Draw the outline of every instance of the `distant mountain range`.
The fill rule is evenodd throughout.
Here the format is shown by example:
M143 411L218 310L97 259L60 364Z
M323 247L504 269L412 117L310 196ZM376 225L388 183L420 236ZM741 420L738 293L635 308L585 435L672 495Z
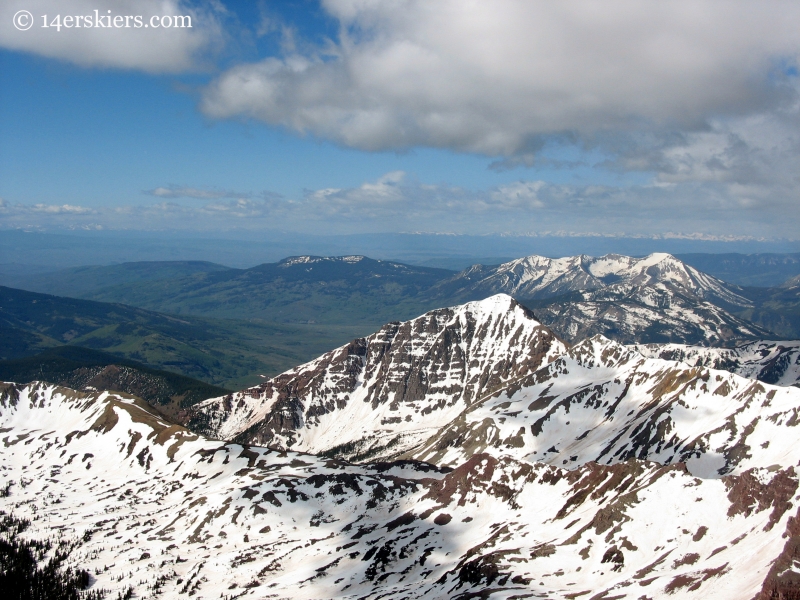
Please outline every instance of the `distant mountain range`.
M742 289L702 273L667 254L654 254L641 259L611 254L600 258L581 256L552 259L537 256L520 259L494 267L475 266L439 284L436 290L444 297L463 299L480 298L492 293L507 293L534 308L539 319L572 343L600 333L623 343L646 342L703 342L709 344L722 344L741 339L759 339L770 335L765 329L736 317L728 312L752 309L754 304L742 294Z
M191 315L205 318L256 319L278 323L377 328L387 321L408 319L434 308L483 298L496 293L508 293L538 312L543 321L574 342L597 332L625 342L717 343L764 337L765 330L783 338L800 337L800 299L797 288L742 288L706 274L667 254L654 254L642 259L610 254L599 258L579 256L556 259L533 256L494 266L476 265L460 273L374 260L360 256L324 257L300 256L248 269L233 269L203 262L134 263L104 267L84 267L27 278L27 290L128 305L175 315Z
M435 305L420 295L439 281L454 273L446 270L412 266L360 256L324 257L299 256L246 269L235 269L202 262L129 263L103 267L82 267L29 278L26 289L33 291L105 302L122 303L146 309L177 315L185 314L215 318L254 319L285 323L367 323L378 326L389 320L410 318Z
M467 296L485 296L494 293L503 293L526 299L540 299L564 296L576 292L595 292L602 290L611 295L641 296L642 290L651 287L664 293L671 292L734 306L750 306L751 302L737 293L739 287L730 285L716 278L706 275L668 254L658 253L642 258L611 254L597 258L583 255L555 259L539 256L530 256L495 266L475 265L439 285L443 293L452 297Z
M537 320L570 344L599 334L624 344L666 343L711 346L730 346L764 339L800 339L800 287L794 279L777 288L742 288L703 273L668 254L654 254L641 259L612 254L597 258L582 256L555 259L533 256L494 266L477 265L459 273L352 256L334 257L295 257L249 269L235 269L199 262L132 263L108 267L88 267L63 271L39 282L53 289L95 299L57 297L0 287L0 359L24 358L66 344L110 352L116 356L232 389L250 386L359 337L365 337L388 322L407 320L433 309L507 292L535 313Z

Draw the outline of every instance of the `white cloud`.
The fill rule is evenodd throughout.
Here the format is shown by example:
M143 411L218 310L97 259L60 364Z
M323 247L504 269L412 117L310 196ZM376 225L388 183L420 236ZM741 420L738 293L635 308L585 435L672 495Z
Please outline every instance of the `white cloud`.
M618 0L612 3L592 0L500 0L482 3L458 0L422 1L323 0L323 7L342 24L339 42L314 53L291 54L229 69L206 89L201 109L218 118L247 117L369 151L426 146L517 158L538 150L545 136L572 135L594 144L608 134L647 131L701 131L710 118L769 110L781 97L779 65L795 64L800 51L800 3L783 1L676 0L669 2Z
M275 229L322 234L419 231L473 234L538 232L552 234L568 228L572 235L674 236L707 239L752 237L798 239L800 216L794 197L787 200L765 194L762 187L724 181L672 182L624 187L593 185L567 185L523 180L483 190L469 190L455 186L425 184L401 172L393 172L355 187L308 190L298 198L285 198L265 192L249 197L218 197L198 198L201 202L179 203L169 196L154 204L91 208L64 204L14 204L0 198L0 228L15 227L55 228L100 226L109 229L222 231L236 229L263 230Z
M82 215L89 214L93 214L95 211L89 208L85 207L66 204L62 205L51 205L38 203L31 206L29 210L34 213L63 214Z
M229 198L233 198L242 199L251 197L249 193L237 192L229 190L208 189L178 186L169 186L165 187L158 187L143 193L157 197L178 199L176 198L189 198L205 200Z
M214 10L174 0L4 0L0 5L0 48L27 52L76 64L85 67L100 67L139 70L151 73L173 73L202 68L209 53L221 46L223 38L223 32ZM131 27L74 27L78 21L73 19L71 28L42 27L44 14L49 25L58 14L62 17L91 17L93 24L96 16L142 16L142 27L136 28L133 18L124 22ZM191 16L191 28L144 27L153 16ZM13 22L14 14L23 9L34 15L33 26L23 32L15 28ZM85 25L87 19L81 19L80 24Z
M543 181L528 182L524 181L520 181L507 185L499 186L496 191L492 193L492 198L501 202L509 203L520 207L537 208L542 208L546 205L539 199L538 194L546 185Z

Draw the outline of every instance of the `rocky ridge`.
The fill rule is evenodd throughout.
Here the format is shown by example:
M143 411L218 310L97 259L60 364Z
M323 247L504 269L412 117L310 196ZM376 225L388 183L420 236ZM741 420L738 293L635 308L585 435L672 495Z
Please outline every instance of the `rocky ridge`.
M591 462L613 465L633 459L654 461L663 464L685 463L688 471L703 478L718 477L756 467L795 464L793 428L800 423L800 388L769 385L728 372L643 356L635 350L598 336L575 346L547 366L475 404L409 456L443 465L459 465L475 454L485 452L572 468Z
M419 444L466 409L479 398L540 367L564 352L567 346L534 318L532 313L506 295L500 295L454 308L435 310L405 323L390 323L369 337L361 338L251 389L200 403L191 408L190 428L211 437L278 448L333 455L349 459L392 458Z
M25 386L4 385L0 397L0 441L3 445L0 507L32 521L27 535L44 537L54 531L74 541L68 559L91 572L90 588L139 597L420 598L653 598L737 599L790 597L800 583L791 567L797 543L798 478L794 467L753 468L723 478L697 479L680 464L666 466L634 460L610 466L588 463L571 471L550 465L479 453L453 471L413 462L354 465L300 453L274 451L208 440L162 420L138 400L114 394L74 392L65 388L32 384Z
M782 386L792 385L800 387L800 341L757 341L731 348L718 348L672 344L635 346L636 350L645 356L683 362L693 366L701 366L730 371L744 377Z

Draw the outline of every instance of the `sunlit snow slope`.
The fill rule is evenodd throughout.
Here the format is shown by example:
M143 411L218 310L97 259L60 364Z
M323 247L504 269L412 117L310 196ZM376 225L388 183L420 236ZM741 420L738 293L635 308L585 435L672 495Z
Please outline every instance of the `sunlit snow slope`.
M799 543L797 453L786 457L784 464L711 480L694 477L680 465L665 466L633 460L612 466L589 463L570 472L555 466L478 453L450 473L418 463L354 465L291 452L279 452L206 440L159 419L141 401L108 394L89 394L36 384L17 386L5 384L0 392L0 487L10 491L0 497L0 509L33 521L25 535L37 540L54 534L76 541L68 560L92 572L92 589L106 588L112 598L132 587L133 598L519 598L715 599L790 598L800 583L794 564Z
M715 477L752 468L797 464L796 426L800 424L800 388L773 386L728 372L643 356L637 351L598 336L579 344L535 373L512 384L471 407L409 456L439 464L456 465L482 452L571 467L593 461L613 465L634 458L669 464L685 462L690 472L701 477Z
M791 385L800 386L800 341L758 341L731 348L716 348L680 345L681 344L645 345L636 346L637 350L646 356L675 360L694 366L706 366L730 371L746 377L781 386Z

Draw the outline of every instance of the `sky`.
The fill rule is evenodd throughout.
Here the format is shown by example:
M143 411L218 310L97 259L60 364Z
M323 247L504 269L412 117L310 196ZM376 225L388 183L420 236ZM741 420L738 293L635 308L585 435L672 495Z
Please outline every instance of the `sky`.
M96 0L5 0L0 7L0 229L51 231L82 229L204 232L275 231L321 234L416 232L475 234L675 235L695 239L800 240L800 27L800 2L687 1L389 0L256 1ZM191 17L191 27L149 27L180 15ZM130 27L100 27L118 15Z

